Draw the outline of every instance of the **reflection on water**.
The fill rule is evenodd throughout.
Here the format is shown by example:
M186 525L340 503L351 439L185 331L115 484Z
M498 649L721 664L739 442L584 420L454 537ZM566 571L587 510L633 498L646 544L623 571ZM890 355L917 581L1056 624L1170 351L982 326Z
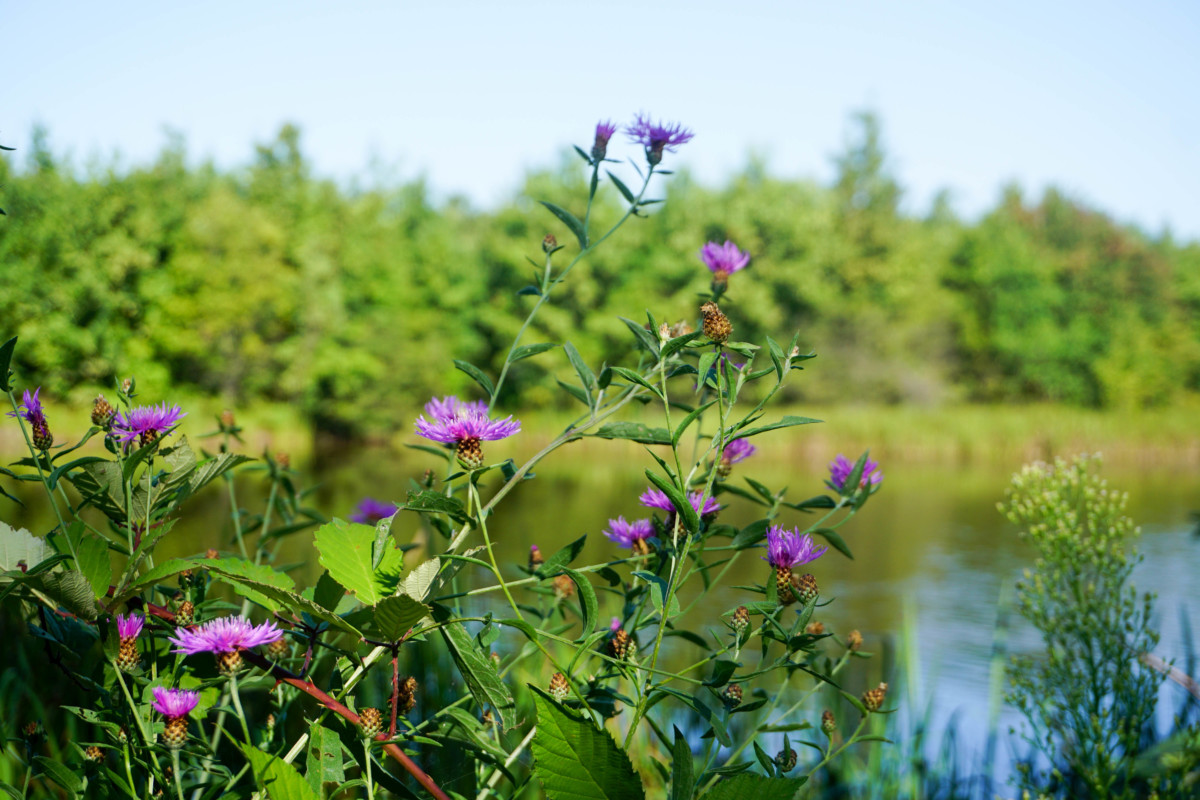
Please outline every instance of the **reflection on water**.
M852 562L832 552L811 566L825 597L836 601L818 615L834 631L862 630L867 650L884 651L895 646L906 620L918 645L919 707L931 706L935 728L957 711L964 746L978 757L990 723L989 683L998 601L1033 558L995 508L1011 475L996 470L891 466L882 491L841 531L856 555ZM553 462L539 469L537 478L518 487L490 522L501 564L525 564L532 542L548 554L581 535L589 535L580 563L606 560L619 554L601 533L609 517L641 515L636 496L645 488L640 461L623 473L610 465L583 482L556 471ZM1192 620L1200 619L1200 601L1192 582L1200 567L1200 545L1189 533L1188 512L1200 506L1200 474L1122 472L1107 470L1110 485L1130 493L1129 513L1144 528L1140 546L1146 559L1134 575L1139 585L1156 591L1162 640L1158 655L1183 664L1186 655L1181 609ZM384 450L359 450L352 459L320 458L315 474L319 486L307 503L331 516L349 514L361 495L400 500L410 479L435 463L425 454ZM192 501L190 513L160 546L161 557L200 553L209 547L231 551L231 520L221 486ZM768 571L758 552L748 552L734 565L725 588L696 610L700 629L718 626L718 615L754 597L731 586L765 581ZM0 497L0 519L41 533L53 524L41 495L24 486L27 508L18 508ZM302 587L320 572L308 533L287 540L279 560L299 565L294 575ZM755 476L773 487L789 484L793 501L821 492L823 477L807 469L796 473L754 471ZM721 520L740 527L757 519L755 506L726 494L729 505ZM244 508L259 509L265 493L261 476L239 481L238 497ZM1008 646L1018 649L1037 648L1037 639L1014 618ZM400 517L393 529L403 543L416 531L415 517ZM1164 714L1179 702L1176 686L1164 688ZM674 639L675 658L691 657L695 646ZM1004 711L999 718L1001 732L1020 721ZM601 593L604 615L619 613L611 598ZM789 510L783 524L802 524L807 516Z

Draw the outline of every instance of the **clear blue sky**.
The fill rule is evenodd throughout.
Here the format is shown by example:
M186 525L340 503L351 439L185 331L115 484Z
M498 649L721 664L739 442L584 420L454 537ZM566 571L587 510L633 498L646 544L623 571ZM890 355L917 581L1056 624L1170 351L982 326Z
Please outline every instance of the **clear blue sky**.
M1003 183L1014 179L1034 193L1051 182L1123 220L1157 231L1168 224L1178 236L1200 239L1200 2L855 2L651 2L53 3L6 1L0 7L0 142L25 147L34 122L48 125L54 150L70 152L77 163L119 152L126 163L146 161L163 145L165 126L184 132L191 155L232 167L250 161L253 142L269 139L286 120L302 126L306 151L320 174L346 179L363 172L373 157L395 168L397 178L425 175L439 194L460 193L485 206L511 196L526 169L553 164L561 147L586 144L597 118L629 119L638 110L690 125L697 137L678 156L704 182L716 183L759 152L776 175L825 178L847 131L848 113L865 107L878 111L909 211L924 212L937 189L950 188L957 210L970 216L993 204Z

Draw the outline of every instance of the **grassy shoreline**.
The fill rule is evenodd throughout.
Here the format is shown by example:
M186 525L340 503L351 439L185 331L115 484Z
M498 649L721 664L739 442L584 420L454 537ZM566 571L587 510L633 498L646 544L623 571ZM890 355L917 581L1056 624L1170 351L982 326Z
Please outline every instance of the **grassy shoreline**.
M1051 405L1004 406L962 405L928 408L865 405L799 406L773 410L767 420L791 413L823 420L821 424L792 428L757 440L762 460L782 464L822 465L839 452L857 454L867 449L890 464L1007 465L1081 452L1101 452L1112 467L1200 469L1200 406L1190 404L1131 412L1090 410ZM380 446L403 450L403 444L416 441L408 422L398 423L395 431L356 444L315 436L304 419L289 406L262 404L236 410L248 453L287 451L298 462L349 447ZM543 411L521 415L523 433L505 446L504 453L518 460L530 457L579 416L573 412ZM89 423L90 408L47 405L48 419L59 443L77 440ZM637 444L588 439L571 445L574 463L614 463L624 458ZM183 403L191 412L181 428L196 445L206 446L200 434L213 430L223 404L210 398ZM15 424L0 425L0 451L9 461L19 457L26 447ZM661 417L647 409L633 409L623 418L660 427ZM404 416L415 418L418 408Z

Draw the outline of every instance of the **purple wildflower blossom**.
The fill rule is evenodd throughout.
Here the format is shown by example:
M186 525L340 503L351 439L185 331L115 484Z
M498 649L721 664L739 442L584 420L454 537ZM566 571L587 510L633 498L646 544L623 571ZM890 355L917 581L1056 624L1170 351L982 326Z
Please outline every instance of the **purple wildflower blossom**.
M668 512L674 512L674 506L665 493L656 489L649 489L639 497L640 502L647 507L656 508ZM688 500L697 513L702 516L714 513L720 509L719 503L712 497L704 498L703 507L701 503L703 492L689 492Z
M825 553L827 549L825 546L815 545L810 535L800 533L796 530L787 530L779 526L772 525L768 528L767 535L768 556L764 557L773 568L785 567L790 569L801 564L810 563Z
M392 516L396 513L396 506L391 503L382 502L370 497L364 497L357 506L357 510L348 518L352 521L359 523L372 524Z
M118 414L113 417L110 436L129 445L136 439L140 446L144 446L169 432L187 414L177 405L168 407L165 402L158 406L141 406L133 408L126 415Z
M617 126L610 121L601 121L596 124L594 142L591 153L593 159L598 162L606 157L608 144L611 138L617 130Z
M425 413L438 422L448 422L458 417L470 414L487 414L487 404L483 401L476 401L470 402L461 400L456 396L451 395L443 398L432 398L424 407Z
M199 692L176 689L167 689L156 686L153 690L154 701L151 707L166 718L179 718L187 716L197 705L199 700Z
M620 618L614 616L611 621L610 626L610 631L615 632L621 629L622 626Z
M644 146L650 165L657 165L661 160L663 151L675 152L677 147L690 141L694 135L691 131L679 124L655 123L642 114L638 114L633 124L627 127L626 132L632 141Z
M273 622L268 621L256 626L243 617L228 616L211 620L191 630L181 630L168 640L177 646L174 652L192 654L203 652L220 653L228 653L235 652L242 648L246 649L279 640L283 635Z
M143 628L144 622L144 616L134 613L127 615L117 615L117 626L119 637L122 639L135 638L139 636Z
M643 541L654 537L654 531L650 519L643 519L632 522L627 522L622 515L615 519L610 519L608 528L605 532L605 536L622 547L634 549L639 541Z
M727 240L723 245L719 245L715 242L707 242L700 251L700 257L711 272L719 278L723 278L746 267L750 260L750 254L741 251L732 241Z
M731 440L726 446L723 451L723 460L732 465L745 460L750 457L756 452L757 448L747 440L743 438Z
M485 414L477 411L469 411L449 419L435 419L431 422L420 416L416 422L417 433L424 438L447 444L455 444L470 440L484 440L493 441L509 437L520 431L520 422L512 419L511 415L503 420L494 420Z
M828 484L831 488L840 493L845 494L849 491L854 491L855 487L847 487L846 483L854 469L856 463L850 460L840 453L829 465L830 477ZM883 475L879 470L879 463L868 458L864 464L858 488L867 488L868 484L875 487L882 481Z
M47 422L42 406L38 398L40 386L32 394L26 389L23 393L22 403L18 406L16 411L8 412L9 417L21 417L32 426L46 426Z

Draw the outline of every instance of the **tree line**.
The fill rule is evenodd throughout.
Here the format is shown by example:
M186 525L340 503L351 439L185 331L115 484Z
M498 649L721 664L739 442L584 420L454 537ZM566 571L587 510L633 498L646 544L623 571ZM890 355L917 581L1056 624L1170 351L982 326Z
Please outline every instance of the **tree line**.
M0 337L21 336L14 367L47 395L77 399L134 374L145 396L164 397L175 387L222 396L231 406L256 399L298 406L319 429L350 435L407 427L415 409L431 395L468 388L469 378L448 368L459 357L495 374L532 298L518 293L530 282L548 231L573 253L574 240L564 225L532 201L544 199L582 212L589 174L572 153L554 167L528 174L521 191L502 207L481 211L460 198L436 200L423 180L346 186L314 175L294 126L284 126L273 141L257 146L251 165L231 171L189 161L182 139L170 139L152 164L81 170L50 150L44 131L36 131L29 151L0 157ZM962 220L941 196L925 214L905 210L873 116L864 113L837 165L833 184L776 177L754 160L720 187L703 186L682 171L657 189L666 200L644 219L636 219L580 265L539 317L524 342L570 340L591 363L633 347L622 318L694 319L709 276L696 254L704 242L732 240L753 255L750 269L734 276L722 304L744 342L801 331L801 342L819 354L791 400L914 403L1050 401L1085 407L1140 408L1174 402L1200 390L1200 245L1122 225L1052 188L1032 199L1012 185L979 220ZM561 351L552 351L514 366L501 406L512 409L568 403L545 377L571 371ZM620 192L605 184L592 219L602 226L624 212Z

